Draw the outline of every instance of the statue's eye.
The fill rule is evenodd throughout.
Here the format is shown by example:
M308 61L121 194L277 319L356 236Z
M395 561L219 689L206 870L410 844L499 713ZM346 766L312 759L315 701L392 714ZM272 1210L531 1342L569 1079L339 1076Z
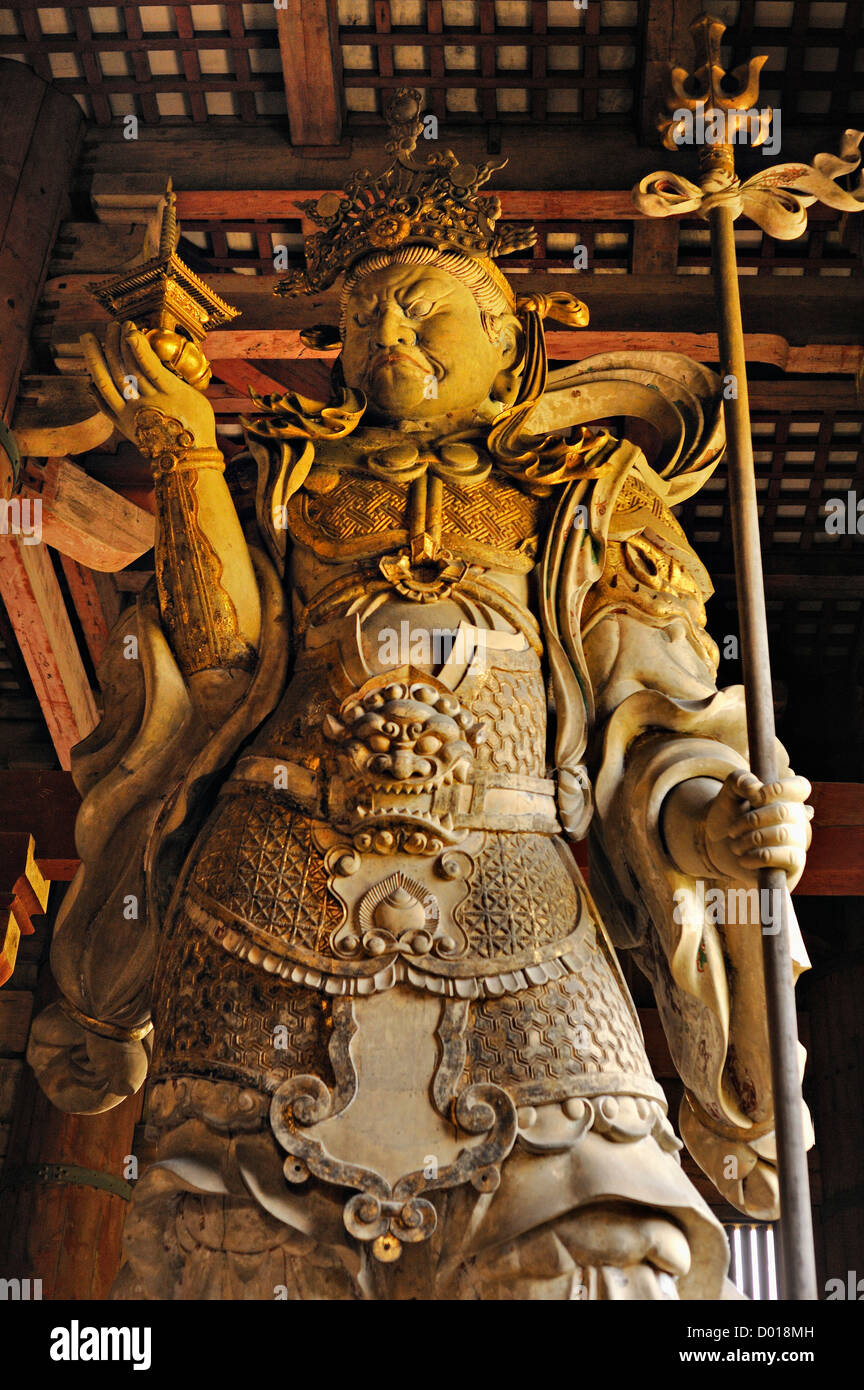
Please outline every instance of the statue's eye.
M353 320L356 325L361 327L365 327L371 324L373 316L371 311L360 311L353 314Z
M419 299L414 301L405 308L406 316L413 319L427 316L432 310L434 306L430 300L426 299Z

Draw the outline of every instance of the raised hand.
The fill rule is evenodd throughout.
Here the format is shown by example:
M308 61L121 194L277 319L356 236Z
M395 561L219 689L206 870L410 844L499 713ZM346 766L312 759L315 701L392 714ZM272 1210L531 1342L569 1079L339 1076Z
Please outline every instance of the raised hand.
M201 391L163 365L144 333L130 321L109 325L103 350L93 334L82 334L81 343L94 394L100 407L119 431L148 455L154 454L153 440L173 436L181 440L184 448L216 449L215 418L211 404Z

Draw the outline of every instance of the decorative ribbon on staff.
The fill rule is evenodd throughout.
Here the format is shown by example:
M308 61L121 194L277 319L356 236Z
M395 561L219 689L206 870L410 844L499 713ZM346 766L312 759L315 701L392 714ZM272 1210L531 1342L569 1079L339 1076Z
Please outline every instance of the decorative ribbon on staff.
M744 215L773 237L789 241L801 236L807 227L807 208L817 201L844 212L864 210L864 170L854 191L847 191L836 184L837 179L854 173L861 163L860 148L864 132L848 129L843 134L839 156L823 153L816 155L812 166L793 162L765 168L743 184L733 175L727 186L709 193L680 175L670 171L659 171L646 176L633 191L633 202L647 216L656 218L692 214L708 219L711 209L722 204L729 207L734 218Z
M863 132L845 131L839 157L820 153L811 165L790 163L769 167L742 184L735 173L733 144L749 133L751 146L765 143L773 114L769 107L756 112L760 72L766 57L755 57L735 70L738 88L731 92L719 59L724 23L704 13L690 28L705 59L690 80L684 68L671 69L666 114L657 121L667 148L676 149L699 123L700 185L666 170L647 175L632 191L634 203L648 217L668 217L694 213L710 222L721 370L736 387L724 400L729 466L729 485L750 760L754 774L767 786L777 781L777 756L743 329L734 236L734 219L744 214L770 235L787 240L800 236L807 227L807 207L818 201L847 213L864 210L864 181L851 193L837 186L836 180L858 169ZM782 1237L782 1297L809 1301L817 1297L807 1161L803 1135L794 986L786 911L782 912L779 932L763 930L763 957L779 1177ZM759 871L760 900L785 902L788 895L783 870L765 869Z

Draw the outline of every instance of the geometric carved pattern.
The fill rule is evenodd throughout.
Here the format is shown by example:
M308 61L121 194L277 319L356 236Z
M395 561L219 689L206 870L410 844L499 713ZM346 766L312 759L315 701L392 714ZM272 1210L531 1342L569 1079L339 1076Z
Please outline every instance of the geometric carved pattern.
M586 943L578 972L515 993L472 1003L468 1035L468 1078L470 1082L489 1081L505 1088L517 1100L520 1088L542 1086L546 1099L602 1092L604 1082L595 1080L601 1073L609 1082L611 1075L650 1078L651 1074L642 1039L609 964L594 942ZM587 1092L583 1085L589 1076L595 1082Z
M342 910L329 892L322 858L311 841L309 819L268 792L252 791L225 800L196 867L191 883L232 913L287 944L292 943L313 951L325 951L330 933L342 922Z
M302 501L302 514L307 523L327 539L335 541L347 540L356 537L405 530L407 526L407 488L374 477L351 474L339 481L333 489L322 497L307 494Z
M488 960L498 960L565 939L573 930L580 916L581 904L575 886L549 836L527 833L514 834L489 832L472 876L467 900L456 909L457 919L468 937L467 956Z
M477 748L476 759L479 766L501 772L543 778L546 774L546 692L541 670L522 671L493 666L486 671L481 688L470 700L471 711L475 718L486 720L486 740Z
M448 487L445 494L444 529L443 542L445 546L459 536L504 551L529 551L528 543L537 537L543 512L547 509L542 501L518 489L508 480L500 478L493 473L484 483L473 488Z
M228 954L224 949L181 917L159 971L161 983L154 1004L154 1052L151 1070L153 1075L201 1075L272 1090L292 1075L312 1073L333 1085L332 1069L327 1051L329 1003L319 992L284 981Z
M332 542L405 531L408 525L408 493L406 485L352 473L343 477L324 495L306 494L289 505L289 530L298 514L301 524L299 538L305 540L304 527ZM519 490L510 481L493 475L474 488L445 486L443 545L452 546L461 537L506 553L525 553L533 550L544 507L543 502Z

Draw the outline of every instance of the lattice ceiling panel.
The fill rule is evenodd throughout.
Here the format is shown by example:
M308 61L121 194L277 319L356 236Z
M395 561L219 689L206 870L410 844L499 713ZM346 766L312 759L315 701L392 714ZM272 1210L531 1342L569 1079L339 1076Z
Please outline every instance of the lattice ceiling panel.
M864 276L864 258L862 254L862 229L829 209L817 205L809 210L808 229L803 236L792 241L776 240L743 217L735 225L735 240L740 275L808 276L847 278ZM682 274L711 274L710 232L705 223L696 219L683 219L679 228L677 273Z
M28 62L43 77L74 96L88 116L105 125L131 114L147 122L253 122L287 117L274 4L131 4L118 5L95 0L88 4L47 7L32 0L19 0L15 5L0 5L0 56Z
M766 563L766 603L771 649L787 674L802 664L845 679L859 677L864 659L864 604L859 556L864 537L848 526L857 498L864 494L864 427L860 411L808 410L785 412L754 411L753 434L763 555ZM692 500L679 510L679 518L714 579L731 570L732 540L726 468L723 464ZM709 607L709 627L722 649L724 634L739 631L731 581L718 584L718 594ZM802 591L800 574L811 575Z
M426 91L430 112L460 122L631 122L641 77L641 38L650 0L592 0L581 10L569 0L330 0L338 28L349 125L380 120L381 91L409 81ZM24 61L77 99L88 116L103 125L132 114L149 122L257 122L287 118L274 3L171 4L111 3L107 0L52 6L32 0L0 4L0 56ZM864 111L864 0L735 0L721 7L730 26L724 58L737 64L759 50L770 54L763 81L764 99L780 107L785 122L848 122ZM689 60L689 36L682 32L677 59Z
M723 7L730 17L727 54L734 66L758 52L770 55L762 76L762 100L780 109L786 123L843 123L864 111L864 3L860 0L844 0L843 4L827 0L741 0L737 5ZM730 16L738 12L733 24Z
M857 278L864 274L858 226L841 228L839 214L828 209L812 209L808 233L794 242L775 241L744 220L737 225L735 233L740 275L760 275ZM304 266L302 227L299 220L216 218L207 220L183 218L184 254L200 273L232 271L248 275L274 275L274 256L282 251L280 270ZM577 247L585 250L581 267L594 274L626 274L636 270L632 219L594 221L563 217L552 220L534 217L532 223L539 236L533 249L507 258L506 273L572 271ZM680 227L676 270L680 275L710 274L710 235L703 222L685 221ZM518 225L518 214L508 219Z
M570 0L497 0L342 0L338 0L339 31L349 120L368 122L381 114L381 92L409 81L426 92L428 109L440 119L492 122L621 119L632 114L638 81L639 7L635 0L592 0L585 9L576 9Z
M787 550L793 556L814 552L851 557L859 552L863 538L855 532L838 532L826 525L829 499L846 498L850 491L864 496L864 428L860 413L826 409L817 413L812 411L760 412L753 414L753 433L763 548L771 551ZM692 501L681 508L681 519L696 547L714 547L731 551L732 540L725 465L721 465Z

